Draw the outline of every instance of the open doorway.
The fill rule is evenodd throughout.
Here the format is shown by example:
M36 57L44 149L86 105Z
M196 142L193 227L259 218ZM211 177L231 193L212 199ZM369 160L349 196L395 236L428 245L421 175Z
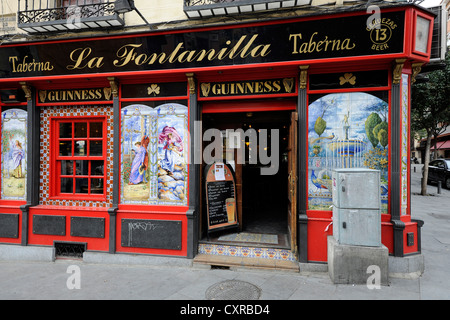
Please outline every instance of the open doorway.
M240 245L239 240L245 241L249 245L283 248L287 249L291 248L289 205L289 159L291 111L263 111L259 112L211 113L203 114L203 131L213 128L220 130L223 134L225 147L226 131L241 129L245 132L252 130L256 135L258 143L249 140L247 135L244 145L245 151L245 158L236 162L238 150L228 150L228 155L224 149L223 159L230 163L235 171L237 191L237 206L240 236L229 235L230 232L218 233L211 237L209 241L227 244ZM251 151L264 147L268 148L267 153L272 158L272 163L268 164L261 160L257 152L257 159L251 158L256 154ZM276 165L276 170L272 170L269 174L262 174L261 168L272 166ZM259 144L265 136L267 138L268 144ZM276 141L278 148L273 148L271 144ZM261 135L264 129L267 136ZM202 229L207 230L204 224ZM275 150L276 154L272 154Z

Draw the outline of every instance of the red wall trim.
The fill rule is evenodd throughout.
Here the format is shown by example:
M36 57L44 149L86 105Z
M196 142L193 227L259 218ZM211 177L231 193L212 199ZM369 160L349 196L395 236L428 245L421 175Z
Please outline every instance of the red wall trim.
M92 251L109 251L109 222L110 216L107 211L108 208L94 208L72 207L50 206L37 206L29 208L28 244L33 245L53 246L54 241L77 242L87 243L87 250ZM105 218L105 231L104 238L92 238L71 236L70 229L70 219L72 216L83 217L88 217ZM33 234L33 217L35 214L42 215L66 216L66 228L64 236L56 235L49 235Z

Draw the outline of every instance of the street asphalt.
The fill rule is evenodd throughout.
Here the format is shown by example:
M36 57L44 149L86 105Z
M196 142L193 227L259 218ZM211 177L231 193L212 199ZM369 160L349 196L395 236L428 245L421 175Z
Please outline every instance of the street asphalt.
M88 262L81 260L69 260L57 259L53 262L36 262L20 260L7 260L0 258L0 299L7 300L172 300L191 301L190 308L200 301L212 299L207 295L227 288L218 289L221 282L227 283L239 291L241 296L231 290L229 299L251 299L255 297L261 300L347 300L351 299L364 300L446 300L450 298L450 190L442 189L439 195L436 185L428 185L428 196L420 196L421 165L414 165L412 169L411 197L412 207L412 219L423 219L422 236L422 252L425 262L425 272L420 276L398 277L389 277L389 284L376 288L370 288L365 284L333 284L327 272L292 272L246 269L213 269L182 263L187 259L170 258L176 263L162 264L112 264ZM188 309L186 304L186 309L175 307L174 313L209 312L205 309ZM239 285L244 285L244 289L239 289Z

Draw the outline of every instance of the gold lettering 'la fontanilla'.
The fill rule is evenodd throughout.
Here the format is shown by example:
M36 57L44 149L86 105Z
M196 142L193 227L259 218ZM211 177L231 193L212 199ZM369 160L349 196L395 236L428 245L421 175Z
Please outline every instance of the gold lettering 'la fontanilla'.
M231 47L232 41L228 40L225 42L226 46L217 50L213 49L205 50L184 50L184 42L178 43L173 51L169 53L162 52L160 53L144 53L138 51L144 44L127 44L118 49L116 53L117 59L113 60L113 65L118 68L127 66L133 63L138 66L144 65L171 63L199 62L205 60L211 61L216 60L233 59L238 57L243 58L251 57L254 58L267 56L270 52L270 44L254 44L259 34L255 34L251 38L247 39L248 36L244 35ZM72 51L69 56L70 60L74 63L67 66L67 70L83 69L87 68L90 69L101 68L104 64L104 57L97 57L92 55L92 49L88 47L84 48L78 48Z
M293 49L291 54L300 54L318 52L336 51L351 50L355 48L356 44L352 42L349 38L341 39L328 39L328 35L318 39L318 32L314 32L309 39L310 40L303 41L302 33L294 34L289 34L289 41L291 41Z
M238 57L243 58L250 57L254 58L267 56L270 52L270 44L253 45L259 34L254 34L246 43L247 35L242 36L231 48L230 46L232 42L229 40L225 41L226 46L218 50L213 49L205 50L183 50L184 42L179 43L172 52L168 54L164 53L154 53L150 54L142 53L139 54L135 51L143 45L141 44L128 44L121 47L117 52L118 59L113 61L113 65L117 67L123 67L132 62L137 65L150 65L156 63L162 64L167 62L172 63L199 62L205 60L211 61L216 60L233 59Z
M240 58L243 59L248 58L267 57L271 52L271 44L257 44L258 33L251 36L247 35L241 36L239 40L233 44L231 40L227 40L222 48L216 49L185 50L183 42L178 43L175 47L172 52L149 53L140 51L143 44L126 44L119 48L116 53L116 58L112 63L115 67L120 68L133 64L137 66L170 63L184 63L232 59ZM353 50L357 45L348 38L342 39L328 39L328 36L319 37L318 32L314 32L309 39L303 39L302 33L290 34L288 40L292 45L292 50L291 54L302 54L316 52ZM70 53L69 57L73 64L66 65L67 70L98 69L104 66L105 62L105 57L99 56L94 56L93 50L89 47L77 48ZM30 63L24 59L23 63L19 66L17 57L13 57L9 60L14 64L14 68L21 71L52 70L53 66L46 64L37 64L34 60Z

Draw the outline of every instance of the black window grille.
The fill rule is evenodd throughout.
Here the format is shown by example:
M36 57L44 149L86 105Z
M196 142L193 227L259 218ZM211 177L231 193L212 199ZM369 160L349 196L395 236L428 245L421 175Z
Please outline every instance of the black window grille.
M122 27L124 22L115 11L115 0L18 0L18 27L30 33L37 32L43 33L48 32L76 31L88 29Z
M55 254L56 258L66 257L71 258L82 258L83 254L86 250L86 243L61 242L55 242L54 244L55 250Z

